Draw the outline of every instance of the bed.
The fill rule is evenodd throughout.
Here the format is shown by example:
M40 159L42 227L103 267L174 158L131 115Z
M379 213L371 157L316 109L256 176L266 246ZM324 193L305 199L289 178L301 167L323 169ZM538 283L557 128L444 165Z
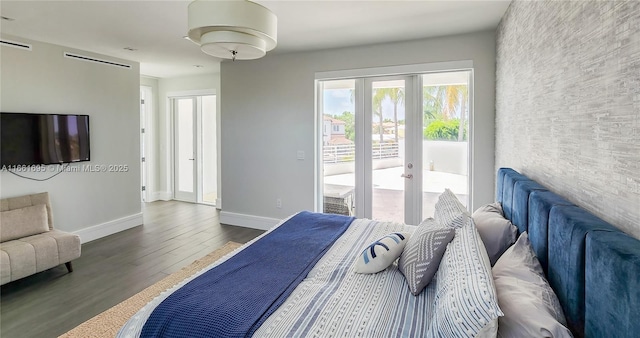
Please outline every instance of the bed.
M498 172L496 197L502 203L505 213L517 227L519 232L527 231L533 248L552 287L559 299L569 327L576 337L638 337L640 333L640 252L640 241L626 234L534 181L510 168L501 168Z
M303 213L294 215L259 237L165 292L144 307L126 323L119 333L119 337L251 336L288 337L378 337L497 336L498 318L504 318L500 308L487 252L478 232L466 223L470 217L458 217L454 205L439 201L434 219L427 219L428 224L453 224L453 230L441 227L428 234L444 245L428 253L439 257L429 269L433 279L416 293L408 276L416 274L402 258L380 272L370 274L356 273L362 258L374 261L377 246L393 247L397 243L424 237L426 225L415 226L325 214ZM576 337L637 337L640 329L640 242L548 190L544 186L509 168L498 170L496 197L507 219L513 223L519 233L525 232L566 317L566 325Z

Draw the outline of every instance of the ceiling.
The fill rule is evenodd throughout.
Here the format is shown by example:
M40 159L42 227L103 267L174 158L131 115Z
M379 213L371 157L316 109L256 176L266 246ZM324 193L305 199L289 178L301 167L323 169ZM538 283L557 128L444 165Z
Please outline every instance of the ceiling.
M0 4L0 14L15 20L1 20L0 31L4 34L61 45L139 62L142 75L163 78L219 72L220 60L207 55L200 51L198 46L183 37L187 34L187 7L190 1L156 1L140 0L118 1L18 1L2 0ZM443 1L262 1L255 1L272 10L278 17L278 45L270 54L323 49L409 40L495 29L511 0L481 1Z

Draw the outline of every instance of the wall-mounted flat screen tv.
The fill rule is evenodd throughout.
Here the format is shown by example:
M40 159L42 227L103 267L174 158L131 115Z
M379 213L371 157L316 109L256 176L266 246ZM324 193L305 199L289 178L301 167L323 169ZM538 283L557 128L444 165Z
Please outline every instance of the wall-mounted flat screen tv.
M89 115L41 114L13 113L0 113L0 161L2 166L55 164L86 161L90 161Z

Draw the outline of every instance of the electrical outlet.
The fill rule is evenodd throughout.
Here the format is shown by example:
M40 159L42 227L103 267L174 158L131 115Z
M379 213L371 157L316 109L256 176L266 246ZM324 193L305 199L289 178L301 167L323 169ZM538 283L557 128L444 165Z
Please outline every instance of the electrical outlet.
M277 198L276 201L276 207L278 208L282 208L282 202L281 198Z

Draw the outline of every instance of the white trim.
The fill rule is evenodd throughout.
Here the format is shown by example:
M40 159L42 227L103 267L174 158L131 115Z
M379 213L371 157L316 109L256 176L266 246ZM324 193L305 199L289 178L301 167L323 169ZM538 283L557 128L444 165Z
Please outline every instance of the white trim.
M162 200L165 201L169 201L173 199L173 195L171 191L156 191L158 192L154 192L151 196L152 201Z
M214 89L203 89L199 90L179 91L172 92L169 92L166 94L168 98L184 97L195 96L201 96L216 95L216 90Z
M155 182L154 172L151 168L155 168L155 159L153 156L155 153L153 140L155 139L154 135L155 131L153 120L154 120L154 96L153 87L145 85L140 85L141 99L145 100L144 107L144 113L141 108L141 128L144 128L145 132L141 134L141 140L144 146L144 153L141 153L141 157L145 157L145 164L141 163L141 175L144 179L141 185L145 186L145 191L141 191L141 195L143 196L143 201L147 202L151 202L153 198L151 191L156 189L151 182ZM144 91L144 98L142 96Z
M233 225L262 230L268 230L283 221L279 219L257 216L236 213L221 211L219 216L221 224Z
M473 188L473 182L475 174L474 166L475 160L475 145L476 143L474 139L475 135L475 110L474 101L475 101L474 69L473 68L469 70L468 91L468 117L467 115L468 131L467 140L468 144L467 148L468 154L467 158L468 164L468 173L467 177L468 181L468 200L467 209L471 212L477 209L473 201L475 200L474 196L475 192Z
M323 133L319 131L323 125L323 113L324 109L323 104L323 89L324 85L322 81L314 80L314 103L314 159L314 210L316 212L323 212L323 198L321 197L324 184L324 170L322 158L323 158Z
M217 198L215 204L216 208L219 210L223 209L222 208L222 200L221 198Z
M356 155L355 164L356 176L355 181L356 217L372 219L373 199L373 187L372 154L373 115L372 90L372 78L365 78L356 80L355 107L355 137ZM361 149L358 155L358 149Z
M379 67L342 70L319 72L315 72L315 80L322 80L350 78L372 77L417 74L432 72L464 70L473 68L473 60L460 60L462 61L439 62L420 64L414 64Z
M114 220L93 226L76 231L73 233L81 237L81 243L85 243L111 235L123 231L143 224L143 212L138 213Z

